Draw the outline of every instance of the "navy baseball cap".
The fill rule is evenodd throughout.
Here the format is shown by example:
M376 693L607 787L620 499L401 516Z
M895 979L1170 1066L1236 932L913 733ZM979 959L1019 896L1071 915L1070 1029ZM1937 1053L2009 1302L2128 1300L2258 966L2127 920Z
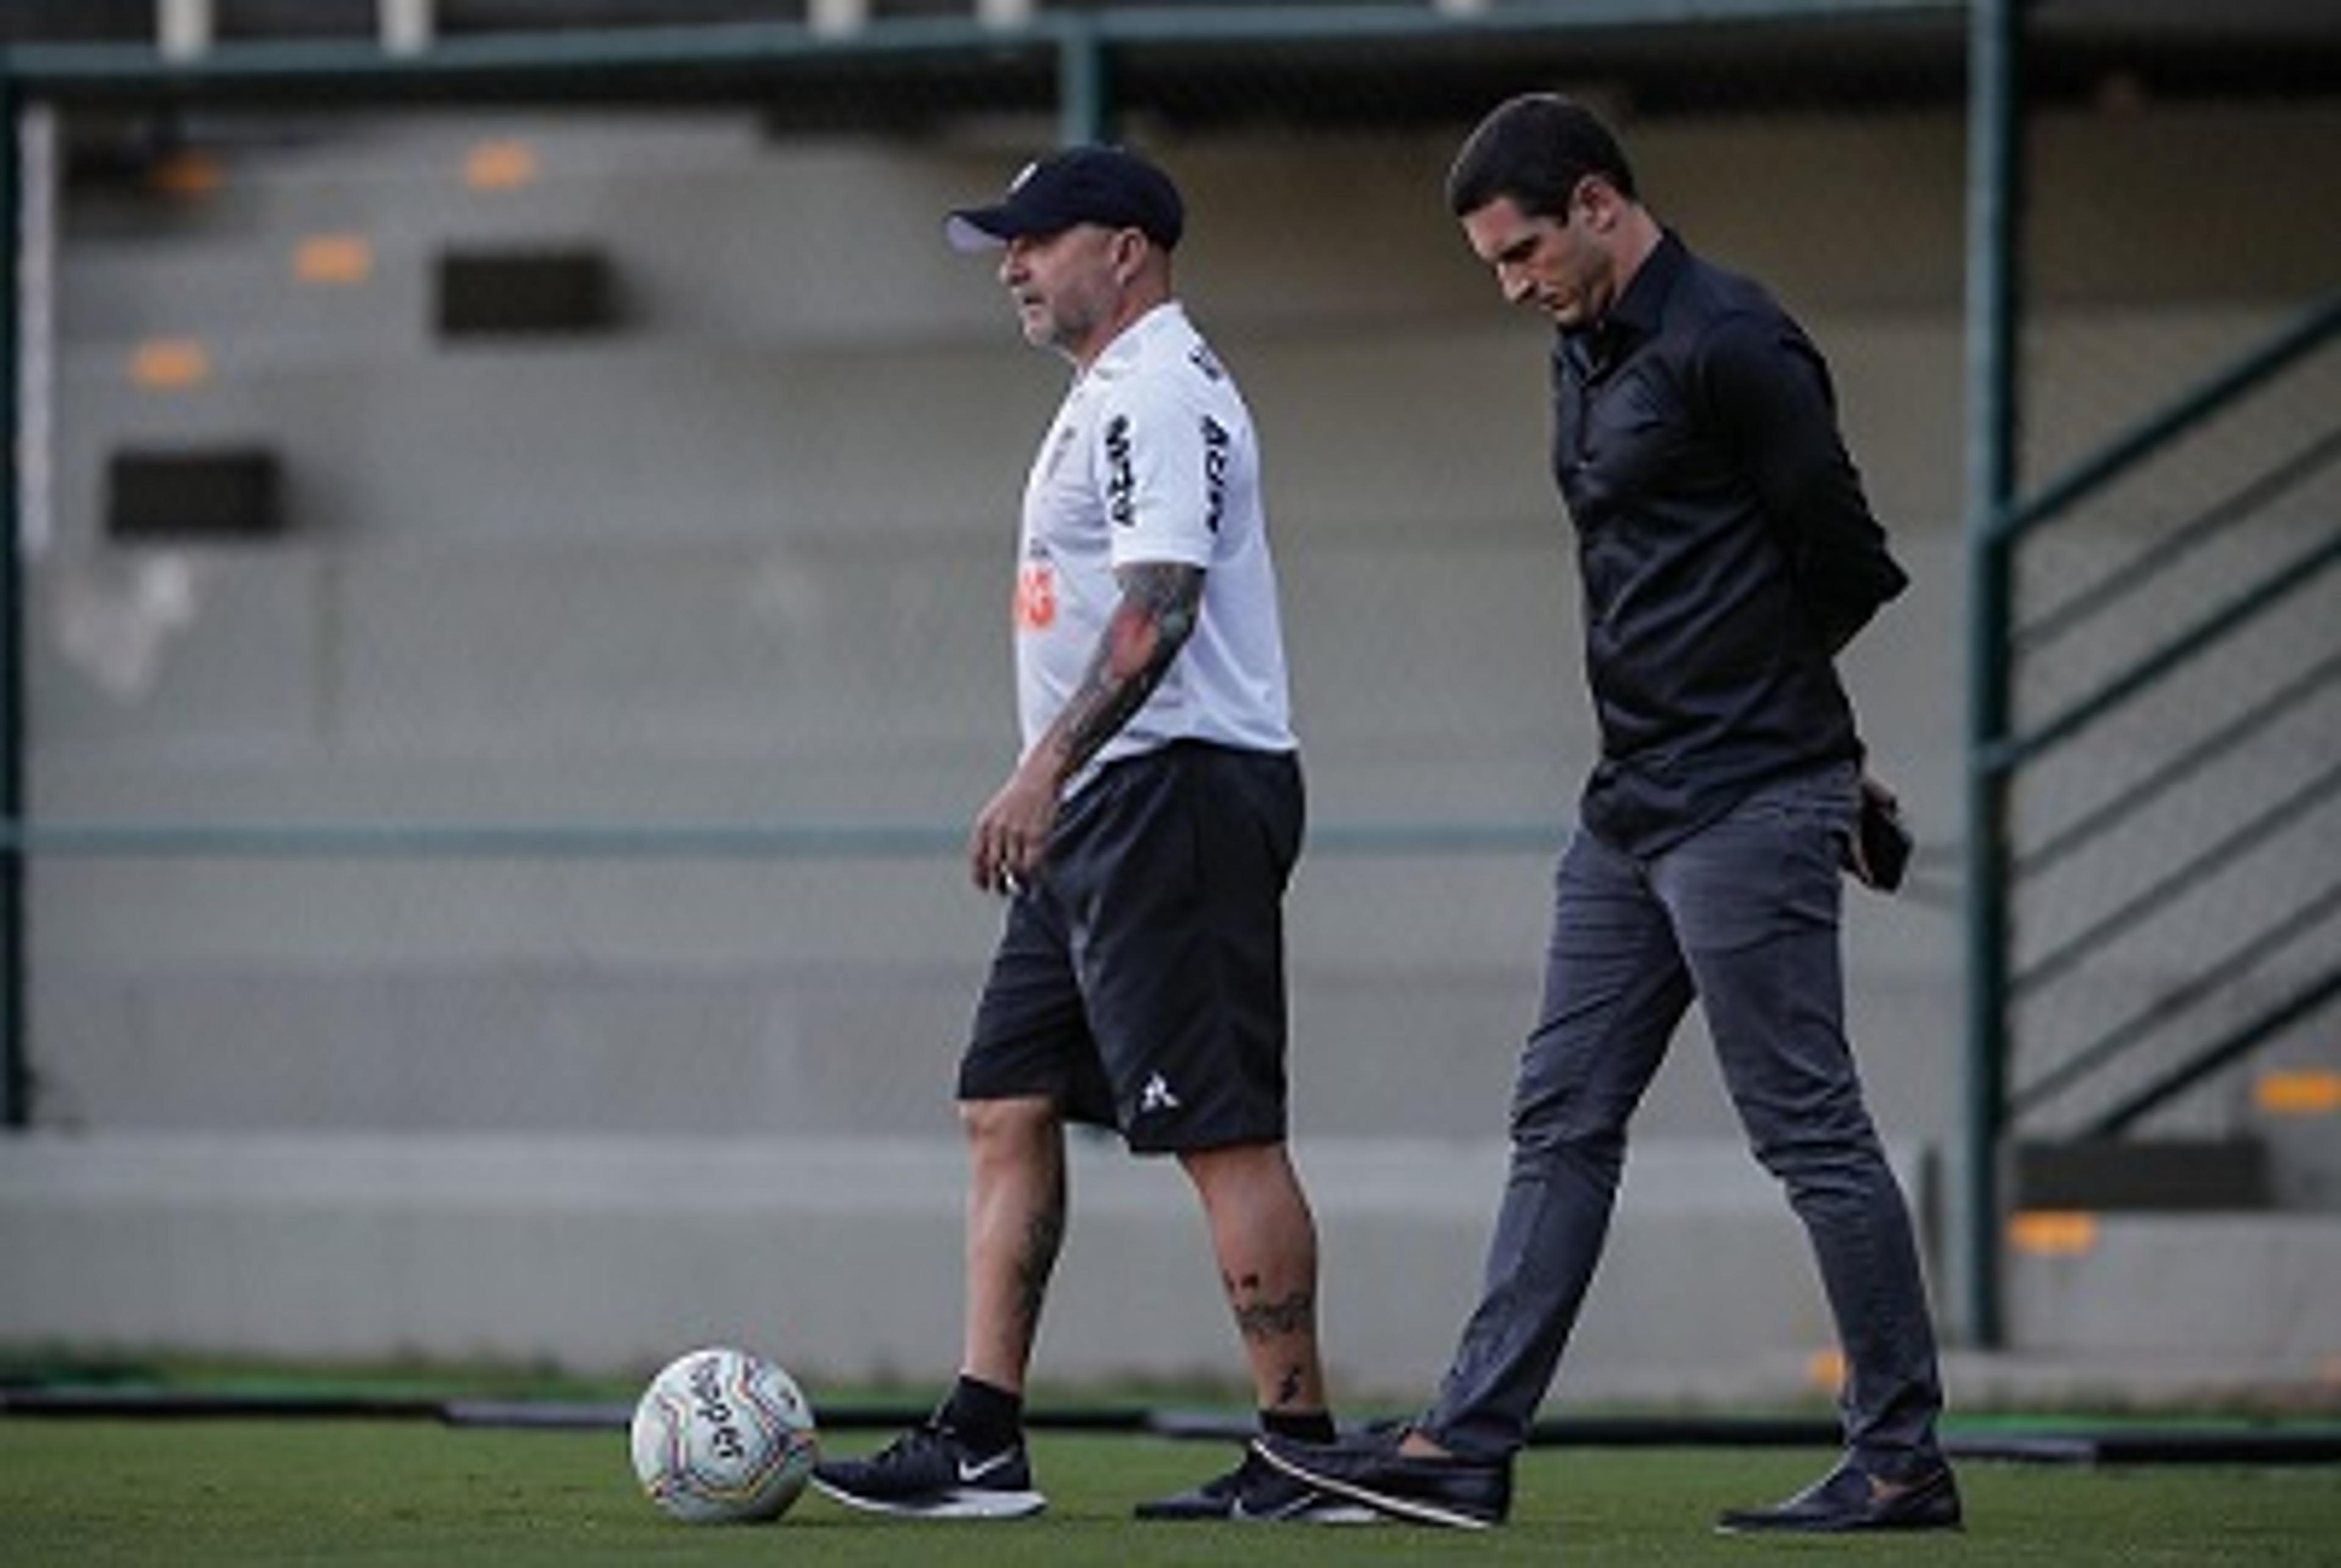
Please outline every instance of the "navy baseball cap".
M991 205L953 210L944 228L950 244L963 252L997 246L1015 238L1051 235L1086 222L1114 228L1137 228L1166 251L1174 247L1183 230L1183 202L1169 176L1142 156L1120 147L1084 145L1065 150L1026 165L1011 184L1002 200Z

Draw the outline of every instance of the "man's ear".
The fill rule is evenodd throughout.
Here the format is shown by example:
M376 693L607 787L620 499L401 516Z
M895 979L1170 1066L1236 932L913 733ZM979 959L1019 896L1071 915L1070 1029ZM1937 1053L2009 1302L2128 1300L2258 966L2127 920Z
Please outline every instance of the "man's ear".
M1586 214L1586 222L1595 233L1607 233L1614 227L1629 205L1628 199L1608 180L1597 175L1587 176L1579 188L1577 196Z
M1115 232L1112 241L1112 271L1117 283L1126 287L1134 282L1143 270L1151 242L1138 229L1125 228Z

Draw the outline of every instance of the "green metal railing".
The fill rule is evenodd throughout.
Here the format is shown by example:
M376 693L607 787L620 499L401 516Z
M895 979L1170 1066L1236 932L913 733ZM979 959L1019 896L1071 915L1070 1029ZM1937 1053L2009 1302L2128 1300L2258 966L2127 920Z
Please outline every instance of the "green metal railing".
M2017 1119L2104 1077L2172 1024L2341 914L2341 879L2215 953L2035 1079L2011 1091L2015 1003L2056 984L2236 858L2278 839L2341 794L2341 763L2326 766L2232 824L2020 968L2014 965L2010 918L2022 889L2341 680L2341 651L2315 659L2037 844L2018 849L2009 833L2010 792L2019 775L2231 642L2341 567L2341 526L2313 539L2053 714L2020 731L2011 718L2017 666L2341 462L2341 426L2317 433L2099 581L2018 627L2012 619L2018 546L2341 336L2341 295L2333 295L2019 503L1979 506L1970 540L1973 594L1969 798L1970 1204L1978 1217L1999 1213L1998 1166ZM2087 1117L2077 1137L2117 1137L2198 1084L2247 1056L2341 995L2341 973L2322 973L2242 1024L2202 1043ZM1971 1326L1986 1344L1998 1338L1997 1226L1972 1230L1969 1269Z
M1970 11L1966 324L1966 580L1970 597L1967 681L1969 754L2006 732L2010 701L2004 647L2013 594L2007 544L1993 525L2015 496L2022 132L2022 33L2019 0L1977 0ZM1969 768L1965 851L1966 1164L1959 1225L1968 1340L1987 1348L2001 1343L1997 1132L2005 1089L2003 1007L2008 931L2003 858L2007 804L2003 780Z
M19 96L4 53L0 53L0 824L15 830L25 815L25 684L22 653L24 574L17 503L18 425L16 236L19 233ZM26 988L25 856L12 843L0 849L0 1129L22 1128L29 1120L30 1084L24 1024Z
M370 44L335 40L227 43L184 60L119 45L38 45L16 50L8 66L26 96L65 102L284 102L331 93L336 102L591 101L647 95L737 92L773 75L893 58L1000 62L1015 55L1054 62L1061 140L1098 140L1115 122L1113 65L1118 59L1179 45L1500 40L1614 29L1693 28L1860 18L1959 17L1967 0L1506 0L1499 6L1447 8L1425 3L1262 3L1121 5L1041 10L1008 24L965 15L877 16L849 31L829 32L799 23L757 23L443 37L420 53L391 55Z

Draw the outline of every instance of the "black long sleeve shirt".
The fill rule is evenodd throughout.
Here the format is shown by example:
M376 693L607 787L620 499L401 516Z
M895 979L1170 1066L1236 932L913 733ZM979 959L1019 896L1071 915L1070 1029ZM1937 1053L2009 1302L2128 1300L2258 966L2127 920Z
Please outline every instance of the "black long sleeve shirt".
M1553 359L1556 475L1579 539L1588 668L1603 746L1581 803L1584 826L1632 854L1653 854L1726 812L1752 790L1775 778L1862 754L1854 717L1831 658L1908 580L1890 555L1838 431L1828 368L1811 341L1759 285L1702 261L1669 231L1599 324L1558 336Z

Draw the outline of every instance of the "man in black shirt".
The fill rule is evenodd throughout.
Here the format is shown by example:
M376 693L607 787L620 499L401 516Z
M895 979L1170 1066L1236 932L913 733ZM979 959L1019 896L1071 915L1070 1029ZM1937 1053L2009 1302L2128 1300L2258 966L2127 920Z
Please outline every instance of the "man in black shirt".
M1599 119L1568 99L1536 94L1500 105L1466 141L1448 181L1450 207L1509 299L1553 319L1554 472L1579 538L1588 671L1603 744L1559 872L1541 1009L1522 1059L1511 1115L1512 1159L1479 1301L1431 1408L1405 1429L1328 1446L1262 1439L1258 1451L1292 1475L1408 1519L1469 1527L1500 1523L1509 1510L1511 1461L1555 1373L1602 1247L1624 1159L1627 1124L1691 1000L1702 1003L1726 1081L1757 1158L1781 1181L1811 1240L1845 1359L1843 1462L1785 1503L1725 1513L1722 1529L1823 1531L1956 1528L1961 1503L1935 1430L1942 1401L1933 1333L1907 1204L1878 1144L1844 1032L1839 944L1840 864L1872 879L1855 826L1865 790L1861 743L1832 657L1904 584L1839 436L1826 365L1803 332L1758 285L1703 262L1640 204L1626 157Z

